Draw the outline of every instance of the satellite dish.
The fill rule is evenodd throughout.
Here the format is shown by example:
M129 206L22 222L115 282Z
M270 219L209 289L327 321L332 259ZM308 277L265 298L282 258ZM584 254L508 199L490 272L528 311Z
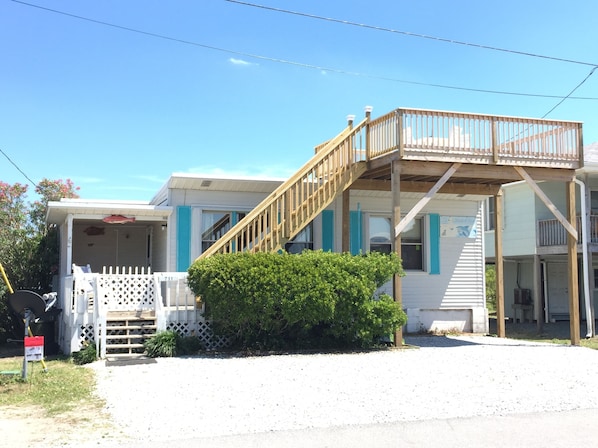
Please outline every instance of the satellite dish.
M40 317L44 315L46 311L46 303L42 296L32 291L24 290L19 290L8 296L9 306L17 313L24 315L25 313L25 309L29 309L35 316Z

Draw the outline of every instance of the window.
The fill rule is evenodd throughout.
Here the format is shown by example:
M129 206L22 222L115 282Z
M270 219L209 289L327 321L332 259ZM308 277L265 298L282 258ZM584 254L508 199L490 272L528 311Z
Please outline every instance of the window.
M301 253L305 250L309 250L313 249L313 230L311 222L300 232L295 237L285 244L285 249L288 253L295 254Z
M590 203L591 214L594 215L598 215L598 191L591 191L590 194L590 199L591 205Z
M493 196L486 199L485 204L485 230L495 230L495 197Z
M206 250L227 232L235 224L247 214L244 212L240 212L220 211L216 212L208 211L202 211L202 252Z
M401 256L404 270L424 270L424 248L422 234L423 218L415 218L409 227L402 232L401 237ZM389 253L393 250L392 229L392 222L390 218L382 216L369 216L369 250L384 253Z
M391 219L386 217L378 216L370 216L369 221L369 250L373 252L390 253L392 250L393 242L391 239Z
M412 221L410 226L401 233L401 256L403 269L408 270L424 270L424 256L422 232L423 221L421 218L417 218Z

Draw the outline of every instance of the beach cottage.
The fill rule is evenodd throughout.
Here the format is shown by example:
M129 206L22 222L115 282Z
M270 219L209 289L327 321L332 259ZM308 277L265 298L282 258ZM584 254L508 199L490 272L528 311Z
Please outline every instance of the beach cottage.
M484 200L500 194L501 185L525 178L532 183L548 178L566 184L573 182L575 169L582 167L580 144L581 125L577 123L401 108L372 120L369 107L363 120L356 124L350 115L347 127L337 136L315 147L315 155L289 179L230 178L175 173L149 203L66 200L50 203L47 220L60 227L61 247L60 273L57 286L62 306L57 338L66 354L79 349L87 340L96 343L102 356L130 356L140 351L144 339L159 329L173 329L184 335L198 335L213 349L228 342L215 338L203 316L202 304L186 287L186 270L195 259L225 252L317 249L357 253L371 251L398 252L407 275L393 279L384 289L402 304L408 315L407 331L488 331L488 318L485 304L484 249Z

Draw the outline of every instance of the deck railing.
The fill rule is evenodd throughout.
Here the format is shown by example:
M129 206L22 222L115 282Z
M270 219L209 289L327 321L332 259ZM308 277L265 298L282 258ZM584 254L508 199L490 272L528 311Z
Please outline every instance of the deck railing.
M566 246L568 243L568 233L560 222L556 219L550 219L546 220L541 220L537 222L537 240L538 246L544 247L551 246ZM590 243L598 243L598 216L591 215L588 231L588 238ZM576 221L577 230L581 229L582 220L580 216L577 216ZM579 239L577 244L583 244L582 232L578 230Z
M349 126L335 138L317 147L315 155L295 175L285 182L234 226L225 236L217 241L200 256L204 257L217 253L229 253L239 251L265 251L270 252L279 250L308 224L337 197L340 192L358 178L361 173L365 171L366 149L366 131L368 120L367 118L354 127Z
M578 168L583 165L581 134L581 123L571 122L438 111L399 108L370 122L368 139L369 143L369 158L373 158L398 150L400 158L423 158L430 160L527 165L538 163L555 167Z

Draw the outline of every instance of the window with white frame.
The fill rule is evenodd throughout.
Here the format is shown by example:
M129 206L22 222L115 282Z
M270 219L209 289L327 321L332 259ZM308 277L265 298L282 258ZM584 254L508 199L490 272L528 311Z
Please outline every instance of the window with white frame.
M415 218L408 227L401 234L401 256L403 269L408 270L424 270L424 260L423 218ZM392 227L392 222L391 218L383 216L370 215L369 220L369 250L384 253L389 253L393 250Z
M288 253L297 254L302 252L305 250L313 250L313 227L311 222L300 232L292 239L285 244L285 249Z
M225 211L202 211L202 224L201 228L202 242L202 252L206 250L227 232L235 224L247 214L245 212Z
M405 230L404 229L401 235L401 256L403 269L408 270L424 270L424 251L423 228L423 218L415 218Z

